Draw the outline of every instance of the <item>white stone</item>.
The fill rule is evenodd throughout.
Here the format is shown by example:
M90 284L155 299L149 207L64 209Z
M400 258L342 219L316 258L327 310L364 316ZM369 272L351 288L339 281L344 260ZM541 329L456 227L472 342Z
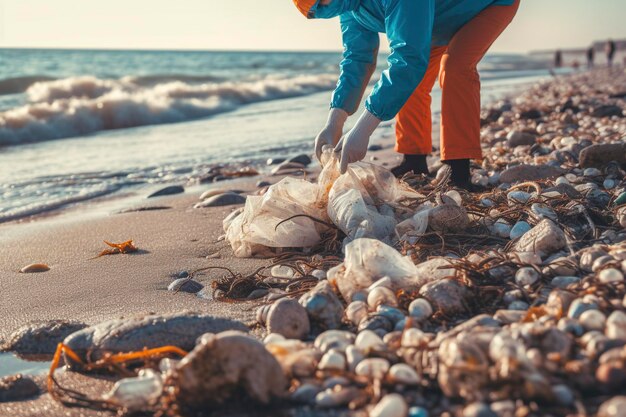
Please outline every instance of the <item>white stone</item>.
M405 400L400 394L393 393L385 395L373 409L369 412L369 417L406 417L408 413L408 407Z
M609 268L602 270L599 274L598 278L601 283L609 283L624 282L624 276L622 272L614 268Z
M397 363L390 368L388 376L391 382L396 383L408 385L415 385L420 382L420 378L415 369L407 364L403 363Z
M367 304L363 301L352 301L346 308L345 312L346 318L356 326L368 315L368 308Z
M516 273L515 278L516 283L522 286L531 285L535 283L539 278L539 274L534 268L530 267L524 267L519 269Z
M604 328L606 320L606 316L598 310L593 309L585 311L581 314L579 320L585 329L590 330L595 330L602 331Z
M367 354L372 351L380 351L385 350L386 347L383 341L377 334L370 330L362 330L357 336L355 342L355 346L360 350Z
M390 289L386 287L376 287L370 291L368 295L367 300L369 307L373 309L377 307L382 304L394 307L398 305L396 296L394 292Z
M346 366L346 359L344 355L340 351L333 349L324 354L322 358L319 363L318 368L321 370L337 371L341 371L345 370Z
M387 373L390 367L389 361L385 359L381 358L368 358L363 360L356 366L355 373L361 376L366 376L372 379L382 379Z
M606 336L612 339L621 339L626 340L626 312L616 310L609 316L606 322Z
M429 302L425 299L421 298L417 298L410 303L408 309L409 315L413 318L418 320L422 320L426 319L432 315L433 311L432 307Z

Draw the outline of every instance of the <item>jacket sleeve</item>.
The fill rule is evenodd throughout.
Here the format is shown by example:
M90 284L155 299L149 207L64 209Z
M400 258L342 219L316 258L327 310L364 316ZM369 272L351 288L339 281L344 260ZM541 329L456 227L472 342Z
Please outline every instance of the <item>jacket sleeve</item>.
M380 79L366 102L366 109L382 120L389 120L395 117L420 83L427 69L430 55L432 33L435 10L434 0L390 0L386 10L386 18L385 25L391 51L388 59L389 67L382 74Z
M351 13L343 13L340 18L344 51L342 61L340 65L340 76L331 101L331 108L341 108L349 114L356 113L366 87L376 66L379 44L379 37L378 33L368 30L358 23Z

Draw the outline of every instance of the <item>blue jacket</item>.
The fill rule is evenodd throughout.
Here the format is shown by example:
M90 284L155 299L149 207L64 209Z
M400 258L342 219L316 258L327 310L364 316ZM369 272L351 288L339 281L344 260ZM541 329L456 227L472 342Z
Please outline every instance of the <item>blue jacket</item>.
M445 46L457 31L481 11L490 5L511 5L515 0L334 0L324 7L317 2L311 9L308 15L312 18L325 18L340 17L344 51L339 80L332 97L331 107L342 108L351 115L356 111L368 82L375 69L379 46L379 33L387 33L391 52L388 59L389 67L382 74L365 104L368 111L383 121L394 118L422 80L428 65L431 46Z

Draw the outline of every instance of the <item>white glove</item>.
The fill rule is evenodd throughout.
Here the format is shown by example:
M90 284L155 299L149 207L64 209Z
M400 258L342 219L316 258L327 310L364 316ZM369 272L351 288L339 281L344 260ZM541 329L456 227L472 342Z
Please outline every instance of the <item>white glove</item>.
M340 159L340 170L341 174L345 173L349 164L355 162L362 160L366 154L370 137L381 122L381 120L366 110L365 110L355 125L339 142L335 148L335 152L341 152Z
M322 153L322 148L326 145L333 147L335 146L341 137L344 125L348 117L348 113L341 109L337 108L332 108L329 113L327 123L323 130L318 135L315 140L315 153L319 161Z

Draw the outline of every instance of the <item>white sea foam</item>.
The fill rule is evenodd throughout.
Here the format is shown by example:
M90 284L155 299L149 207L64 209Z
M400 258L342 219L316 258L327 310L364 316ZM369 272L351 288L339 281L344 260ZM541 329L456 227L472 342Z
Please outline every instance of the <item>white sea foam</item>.
M249 103L300 96L332 89L336 82L336 75L320 74L285 78L267 77L259 80L240 82L218 82L194 84L180 81L167 82L147 87L138 84L131 78L116 80L106 80L93 77L78 77L35 83L26 92L29 98L29 104L0 113L0 146L11 145L85 135L103 130L127 128L146 125L179 122L196 119L231 110Z

